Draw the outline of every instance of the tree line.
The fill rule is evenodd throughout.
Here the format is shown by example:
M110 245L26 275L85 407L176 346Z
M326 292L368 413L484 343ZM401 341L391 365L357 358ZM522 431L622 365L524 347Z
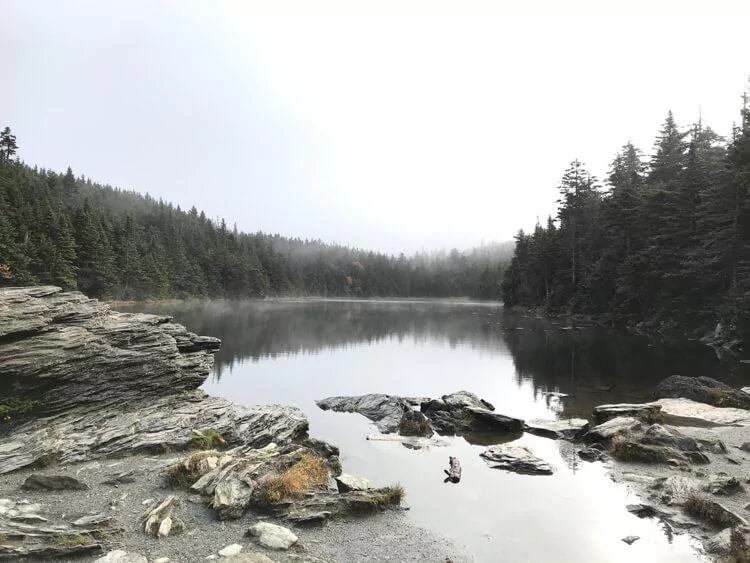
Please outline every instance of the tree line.
M539 308L555 313L585 315L617 325L627 325L648 332L683 334L702 330L718 322L742 339L750 339L750 108L745 95L739 123L734 126L729 140L721 137L700 121L687 128L681 128L670 111L656 139L649 159L630 142L614 157L604 186L576 159L565 172L559 186L558 214L530 232L518 232L514 256L504 276L503 290L505 305Z
M512 243L486 245L466 252L457 251L395 256L322 242L262 233L243 233L221 221L213 221L194 207L187 211L166 202L75 176L70 168L63 174L25 165L16 158L18 144L9 127L0 133L0 285L52 284L100 298L126 299L208 297L327 296L464 297L499 300L504 265L512 256Z

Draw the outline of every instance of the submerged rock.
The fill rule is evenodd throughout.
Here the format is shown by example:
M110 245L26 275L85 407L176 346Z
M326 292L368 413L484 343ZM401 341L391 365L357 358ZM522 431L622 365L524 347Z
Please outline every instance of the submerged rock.
M284 550L288 549L298 541L298 537L287 528L268 522L259 522L249 528L248 534L258 538L259 544L269 549Z
M549 420L537 420L527 421L524 426L524 430L528 433L553 439L572 439L582 432L586 431L589 427L589 423L586 419L573 418L569 419Z
M623 537L621 541L625 542L626 544L631 545L636 541L640 539L640 536L630 535L630 536Z
M746 409L750 409L750 395L712 378L703 376L699 377L689 377L674 375L662 381L656 388L655 395L657 399L672 398L682 398L719 407L728 407Z
M526 446L512 443L493 445L480 454L490 466L490 467L527 475L552 475L554 471L552 467L545 461L535 456Z

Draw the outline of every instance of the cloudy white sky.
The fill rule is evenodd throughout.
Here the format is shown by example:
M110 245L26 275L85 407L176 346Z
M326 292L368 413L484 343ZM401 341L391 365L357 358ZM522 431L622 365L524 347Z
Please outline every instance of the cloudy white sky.
M731 131L750 72L750 46L747 41L750 1L498 1L381 0L226 2L1 0L0 5L0 126L9 125L18 136L21 157L28 163L63 171L69 164L78 175L160 197L187 208L193 205L246 231L262 230L396 252L479 244L483 241L504 240L553 211L558 180L571 159L579 158L602 177L616 150L630 139L647 152L669 108L683 126L695 121L701 108L704 121L724 135Z

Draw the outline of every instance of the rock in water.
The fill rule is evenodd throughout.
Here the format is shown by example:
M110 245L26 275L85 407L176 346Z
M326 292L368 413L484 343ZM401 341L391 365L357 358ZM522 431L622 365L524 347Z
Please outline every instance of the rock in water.
M248 532L250 535L258 538L258 542L263 546L271 549L286 550L299 540L296 535L291 532L288 528L267 522L260 522L249 528Z
M661 412L664 423L684 426L705 427L728 426L750 426L750 411L741 408L719 407L683 398L671 399L667 398L656 401L662 408Z
M656 388L655 395L657 399L670 398L684 398L714 406L750 409L750 395L709 377L689 377L674 375L662 381Z
M629 545L631 545L636 541L640 539L640 537L639 536L632 535L621 538L623 539L621 540Z
M363 491L368 489L371 487L370 483L367 479L351 475L346 473L343 473L335 478L339 492L358 491Z
M21 488L27 490L88 490L88 486L73 477L62 475L45 475L33 474L26 479Z
M581 432L587 430L589 425L588 421L584 419L573 418L571 419L549 420L534 420L526 422L524 428L526 432L536 435L553 439L572 439Z
M143 555L136 553L127 552L123 550L115 550L110 552L109 552L104 556L96 559L94 563L148 563L148 559Z
M510 443L491 446L479 455L486 460L490 467L528 475L553 475L553 468L545 461L535 456L526 446Z
M323 410L332 410L336 412L356 412L373 421L379 430L384 433L393 433L397 432L404 412L412 409L403 398L382 394L369 394L357 397L331 397L316 401L317 406Z

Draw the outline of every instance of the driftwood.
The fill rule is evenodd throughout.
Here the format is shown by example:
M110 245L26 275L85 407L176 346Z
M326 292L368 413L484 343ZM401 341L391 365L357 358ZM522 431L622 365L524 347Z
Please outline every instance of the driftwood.
M461 467L457 457L449 456L449 469L444 470L447 476L444 482L458 483L461 478Z

